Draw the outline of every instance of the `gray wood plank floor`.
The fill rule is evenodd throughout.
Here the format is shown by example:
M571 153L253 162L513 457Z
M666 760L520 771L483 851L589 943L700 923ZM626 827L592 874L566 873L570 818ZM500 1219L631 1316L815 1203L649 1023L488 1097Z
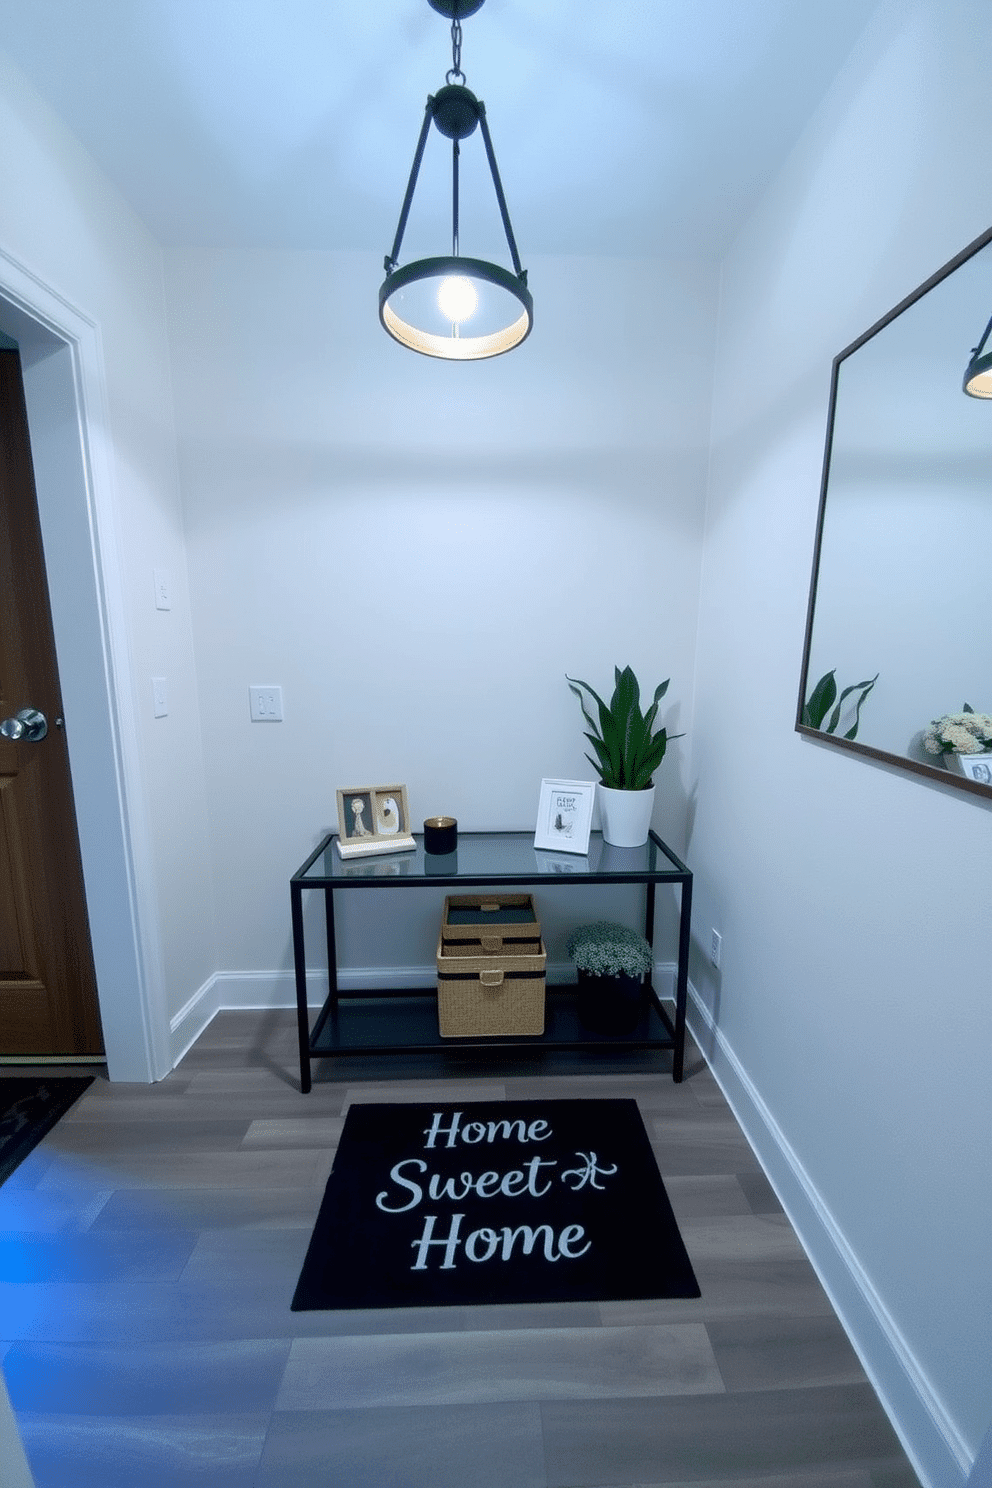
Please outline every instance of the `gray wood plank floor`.
M918 1482L781 1208L696 1049L691 1049L685 1083L672 1084L667 1055L647 1054L605 1066L574 1055L532 1055L480 1065L463 1053L316 1064L313 1093L299 1095L293 1013L221 1013L170 1077L156 1086L110 1085L102 1076L0 1190L0 1356L38 1488L297 1488L336 1484L343 1488L678 1488L912 1488ZM637 1099L703 1293L700 1300L292 1314L290 1302L348 1105L353 1100L421 1100L524 1099L542 1096Z

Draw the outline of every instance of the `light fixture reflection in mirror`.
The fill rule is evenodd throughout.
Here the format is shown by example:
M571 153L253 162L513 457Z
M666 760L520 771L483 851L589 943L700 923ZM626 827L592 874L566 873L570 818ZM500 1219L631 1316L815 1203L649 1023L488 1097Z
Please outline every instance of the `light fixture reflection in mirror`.
M992 329L991 317L978 344L974 349L964 376L963 391L970 396L982 399L992 399L992 353L986 353L984 349Z
M981 400L962 396L961 347L971 344L976 319L987 314L992 274L992 228L834 359L828 425L796 728L805 735L990 798L992 785L961 774L958 755L928 755L923 740L930 721L969 709L992 714L992 621L988 615L989 556L992 551L992 413ZM856 739L843 738L844 723L833 734L804 722L804 707L818 680L834 669L839 684L879 675L862 707Z

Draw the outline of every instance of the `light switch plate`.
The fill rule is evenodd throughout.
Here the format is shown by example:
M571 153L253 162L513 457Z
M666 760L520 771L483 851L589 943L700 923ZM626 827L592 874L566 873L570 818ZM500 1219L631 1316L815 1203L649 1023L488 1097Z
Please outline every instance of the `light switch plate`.
M283 722L283 703L281 685L249 685L250 711L251 721L264 722Z
M168 704L166 679L159 677L152 677L153 695L153 713L156 718L168 716Z

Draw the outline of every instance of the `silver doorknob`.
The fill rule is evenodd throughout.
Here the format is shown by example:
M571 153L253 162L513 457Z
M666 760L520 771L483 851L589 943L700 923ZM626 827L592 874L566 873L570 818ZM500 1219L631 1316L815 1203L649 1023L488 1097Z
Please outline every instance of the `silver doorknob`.
M44 714L36 709L28 707L18 711L16 715L0 722L0 735L12 741L23 740L35 742L42 740L48 732L47 720Z

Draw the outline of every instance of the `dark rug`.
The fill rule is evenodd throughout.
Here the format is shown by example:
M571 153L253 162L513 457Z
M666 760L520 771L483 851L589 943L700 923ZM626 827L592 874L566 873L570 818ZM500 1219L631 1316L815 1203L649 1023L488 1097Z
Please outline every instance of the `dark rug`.
M592 1100L354 1105L349 1111L292 1304L292 1310L348 1309L649 1298L698 1297L700 1293L635 1100Z
M94 1080L89 1077L30 1077L0 1078L0 1183L4 1182Z

